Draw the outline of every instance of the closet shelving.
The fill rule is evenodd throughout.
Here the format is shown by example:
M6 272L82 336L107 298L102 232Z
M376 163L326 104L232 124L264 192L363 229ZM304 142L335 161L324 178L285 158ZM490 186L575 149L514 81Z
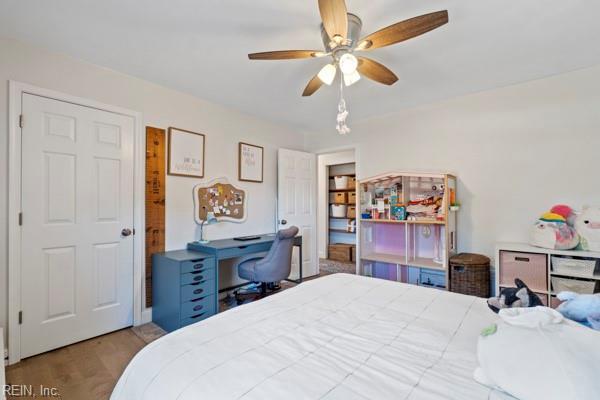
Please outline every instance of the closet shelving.
M341 261L353 261L350 256L355 253L352 249L356 244L357 229L356 226L356 216L350 216L347 210L351 207L357 209L356 198L356 189L355 174L349 172L354 172L354 164L343 164L341 165L331 166L329 170L329 205L328 209L329 215L328 229L329 245L329 258ZM348 184L342 187L335 184L335 177L347 177L349 182ZM345 211L343 216L339 215L334 216L332 207L344 206ZM337 258L335 248L336 248L348 257ZM343 201L340 200L337 196L341 196Z
M361 180L357 185L360 197L359 225L359 238L358 267L362 274L387 279L440 288L448 288L449 257L456 252L456 211L451 211L450 206L456 203L456 177L450 174L413 173L407 172L393 172ZM401 207L405 207L405 219L396 219L402 217Z

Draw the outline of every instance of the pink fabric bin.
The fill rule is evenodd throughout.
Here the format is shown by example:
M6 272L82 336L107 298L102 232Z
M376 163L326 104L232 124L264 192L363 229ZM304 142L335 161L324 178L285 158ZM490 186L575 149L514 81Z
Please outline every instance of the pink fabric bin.
M546 254L525 253L505 251L500 251L499 286L514 287L514 282L515 278L521 279L533 292L548 291L548 285L547 258Z

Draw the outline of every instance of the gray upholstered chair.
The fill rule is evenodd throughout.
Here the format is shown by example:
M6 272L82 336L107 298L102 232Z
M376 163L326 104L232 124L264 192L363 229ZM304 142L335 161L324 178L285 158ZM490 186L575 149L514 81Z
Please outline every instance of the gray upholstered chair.
M252 254L242 258L237 265L239 277L257 283L261 283L259 297L264 297L267 292L267 284L272 284L288 278L291 270L291 262L293 246L293 240L299 230L297 227L293 226L279 231L269 251L268 252ZM235 292L235 296L238 303L242 302L241 295L256 294L256 292L245 293L243 294L239 290Z

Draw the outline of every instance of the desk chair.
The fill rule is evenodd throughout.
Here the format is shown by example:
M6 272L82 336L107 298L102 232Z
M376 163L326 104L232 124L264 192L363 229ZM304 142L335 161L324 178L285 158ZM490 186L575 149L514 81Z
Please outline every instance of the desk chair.
M242 297L253 293L255 298L263 298L267 293L267 284L276 284L280 281L286 279L290 275L293 244L293 240L299 230L297 227L293 226L279 231L269 251L246 256L239 261L237 267L239 277L253 282L260 283L260 291L247 292L242 293L238 290L234 292L237 303L240 304L244 301Z

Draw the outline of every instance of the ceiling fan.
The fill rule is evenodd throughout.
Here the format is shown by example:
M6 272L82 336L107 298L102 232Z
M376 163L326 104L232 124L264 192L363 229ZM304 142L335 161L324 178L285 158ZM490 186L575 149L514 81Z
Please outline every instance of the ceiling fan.
M362 21L355 15L347 12L345 0L318 0L319 9L322 20L321 33L325 51L315 50L289 50L254 53L247 55L252 60L274 60L299 59L332 56L332 62L326 65L309 82L302 95L310 96L318 90L323 84L330 85L334 81L338 68L343 75L344 85L349 86L361 79L361 74L370 79L386 85L393 85L398 79L396 75L386 67L378 62L366 57L353 55L359 51L369 51L401 42L420 35L444 25L448 22L448 14L447 10L430 13L409 19L389 26L360 39Z

